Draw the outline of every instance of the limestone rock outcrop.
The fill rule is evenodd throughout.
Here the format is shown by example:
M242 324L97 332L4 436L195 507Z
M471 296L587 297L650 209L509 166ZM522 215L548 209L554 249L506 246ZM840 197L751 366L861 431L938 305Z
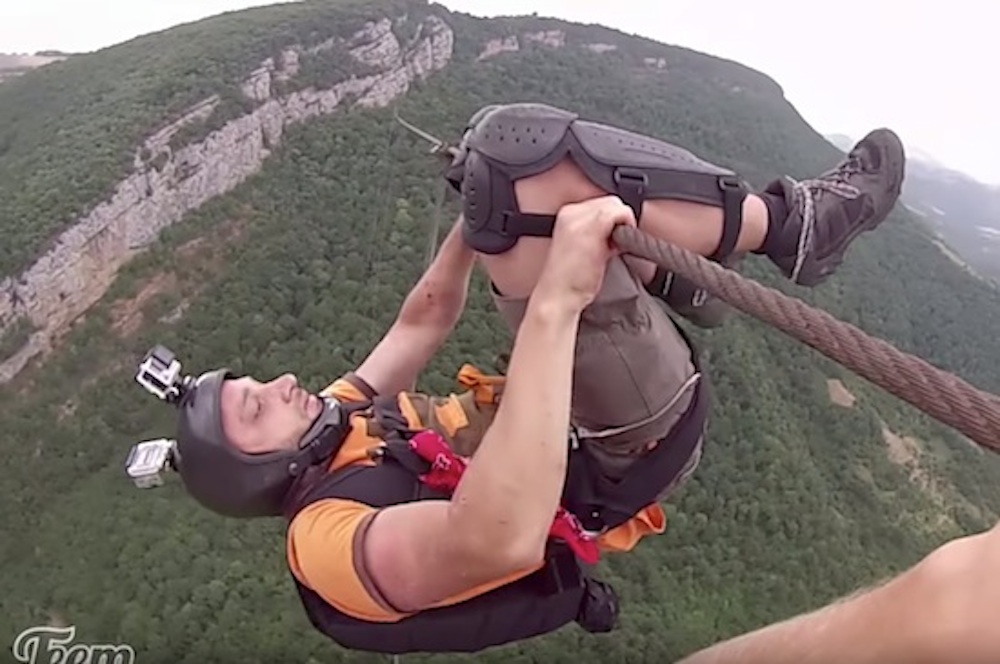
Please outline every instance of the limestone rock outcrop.
M370 23L346 41L335 37L311 49L286 48L277 59L269 58L247 76L240 87L245 97L257 103L254 110L230 121L199 141L175 148L170 145L179 130L209 118L221 101L212 96L191 107L182 117L147 137L136 149L132 173L118 184L112 197L101 202L58 237L49 251L21 274L0 280L0 335L27 318L36 330L27 342L11 356L0 359L0 383L9 381L34 357L49 350L55 336L102 297L123 265L158 238L161 232L209 200L229 192L258 170L281 142L286 127L339 110L346 102L365 107L382 107L407 91L413 81L422 80L445 67L453 55L454 35L449 25L432 15L421 22L417 36L405 48L395 36L390 19ZM350 55L375 73L349 78L327 89L305 88L279 97L274 83L291 80L298 74L302 58L336 45L348 46Z

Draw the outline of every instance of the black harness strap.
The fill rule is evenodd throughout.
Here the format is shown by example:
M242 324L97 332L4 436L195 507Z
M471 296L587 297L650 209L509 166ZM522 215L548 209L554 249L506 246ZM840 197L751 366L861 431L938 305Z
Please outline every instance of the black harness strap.
M397 438L407 439L416 433L410 426L399 406L397 394L390 395L379 395L372 400L374 419L379 423L388 435Z
M742 203L747 193L738 180L731 176L700 175L685 173L682 178L671 180L670 174L659 172L648 173L634 168L619 168L615 170L616 193L632 210L637 220L641 219L645 201L650 199L669 198L693 196L703 198L721 195L723 214L723 227L720 241L715 251L709 258L718 262L729 256L736 247L742 225ZM500 234L512 238L523 236L552 237L556 216L551 214L526 213L515 210L503 210L498 230ZM516 201L513 191L513 183L508 183L511 190L510 200ZM681 191L680 183L689 183L685 191ZM698 186L690 186L695 181ZM669 196L660 192L670 192Z
M734 253L742 226L742 205L747 193L737 178L729 176L721 176L718 181L723 197L723 226L719 244L713 254L707 257L710 260L721 263ZM645 286L648 293L666 300L671 285L668 281L673 275L672 271L657 264L652 280ZM692 296L704 298L705 290L698 288ZM697 301L691 304L698 305Z
M737 244L742 224L742 203L746 196L746 192L740 181L732 176L720 176L718 182L723 194L723 228L720 242L716 250L708 259L718 262L728 258L733 252Z

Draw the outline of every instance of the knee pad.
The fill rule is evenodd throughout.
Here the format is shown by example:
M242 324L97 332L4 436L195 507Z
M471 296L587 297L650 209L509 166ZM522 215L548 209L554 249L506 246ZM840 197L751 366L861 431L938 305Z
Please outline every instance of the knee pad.
M521 235L551 237L556 215L523 214L518 207L514 187L515 181L547 171L568 156L606 193L619 195L640 219L643 201L651 199L675 199L716 206L724 209L724 226L721 240L712 260L728 258L736 245L742 221L742 204L748 189L745 183L731 171L702 160L689 151L669 143L620 128L581 119L576 113L534 102L483 106L469 120L456 156L444 176L463 197L464 239L473 249L490 255L508 251Z

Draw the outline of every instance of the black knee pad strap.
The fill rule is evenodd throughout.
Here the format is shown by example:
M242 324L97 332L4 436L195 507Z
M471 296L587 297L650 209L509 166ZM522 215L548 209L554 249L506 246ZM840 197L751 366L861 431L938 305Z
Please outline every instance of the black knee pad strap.
M476 112L459 147L459 153L445 176L463 197L464 239L474 250L491 255L509 250L521 236L551 237L555 215L522 213L517 204L514 182L546 171L568 156L604 191L618 195L640 218L645 199L677 199L717 206L724 210L724 226L721 240L712 258L720 261L733 252L742 222L742 202L748 189L733 172L702 160L681 147L622 129L579 119L577 114L550 106L528 103L490 106Z

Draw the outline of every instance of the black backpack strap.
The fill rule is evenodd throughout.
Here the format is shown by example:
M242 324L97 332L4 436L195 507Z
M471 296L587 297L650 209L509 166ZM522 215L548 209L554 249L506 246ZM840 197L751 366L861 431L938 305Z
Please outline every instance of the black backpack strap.
M385 432L387 437L407 439L417 432L411 428L408 421L400 408L397 394L376 396L372 401L373 413L375 419Z

